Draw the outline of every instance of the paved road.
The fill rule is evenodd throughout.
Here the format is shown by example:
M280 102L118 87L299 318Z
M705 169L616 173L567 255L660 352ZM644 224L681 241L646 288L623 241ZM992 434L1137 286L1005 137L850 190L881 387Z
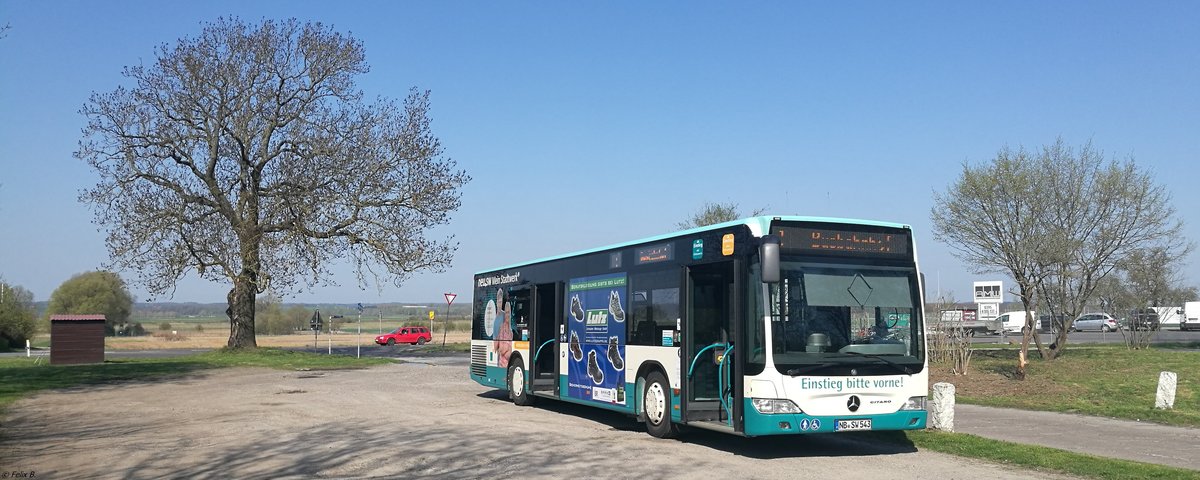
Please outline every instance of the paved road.
M298 478L622 478L835 478L842 479L925 478L1050 479L1065 477L916 449L911 445L872 443L861 435L841 434L748 439L698 430L677 441L651 438L640 424L625 415L560 402L542 401L534 408L514 406L502 392L477 385L466 377L466 355L448 357L431 356L362 370L310 372L246 369L211 370L180 377L42 393L15 403L6 411L0 443L0 471L35 471L37 478Z
M1039 445L1100 456L1200 470L1200 429L1166 426L1148 423L1080 415L998 408L959 404L955 408L955 431L1019 443Z

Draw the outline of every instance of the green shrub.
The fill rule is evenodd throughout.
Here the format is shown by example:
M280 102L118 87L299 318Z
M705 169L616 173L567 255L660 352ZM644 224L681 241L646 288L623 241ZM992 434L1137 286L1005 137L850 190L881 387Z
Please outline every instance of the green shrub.
M0 352L9 347L16 348L23 348L25 340L32 337L36 330L35 312L32 301L32 293L22 287L0 282Z
M164 322L159 325L159 330L162 331L168 331L172 330L172 325L168 322Z

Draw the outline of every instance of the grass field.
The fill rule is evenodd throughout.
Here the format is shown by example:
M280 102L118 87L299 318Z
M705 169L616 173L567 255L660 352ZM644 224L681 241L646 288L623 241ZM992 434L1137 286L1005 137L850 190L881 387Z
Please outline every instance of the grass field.
M1021 444L984 438L968 434L931 431L908 431L906 432L866 433L865 436L895 443L910 443L920 449L937 451L958 456L982 459L998 463L1043 471L1069 474L1086 478L1107 479L1200 479L1200 472L1178 468L1082 454L1052 448Z
M1013 379L1018 351L1014 348L975 350L968 375L962 376L950 375L944 366L934 366L930 383L947 382L956 385L956 400L963 403L1033 410L1065 412L1152 422L1172 425L1200 427L1200 351L1159 348L1144 350L1129 350L1122 346L1073 346L1063 355L1052 361L1042 361L1034 352L1025 380ZM1159 375L1163 371L1176 372L1178 380L1174 410L1160 410L1153 408Z

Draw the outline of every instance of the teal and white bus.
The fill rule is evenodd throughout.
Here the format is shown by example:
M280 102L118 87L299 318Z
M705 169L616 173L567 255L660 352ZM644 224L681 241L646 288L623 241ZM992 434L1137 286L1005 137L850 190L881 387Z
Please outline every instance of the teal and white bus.
M470 377L482 385L504 389L517 405L529 405L539 397L589 405L637 416L655 437L673 437L683 425L747 436L871 430L923 429L927 419L928 373L920 275L911 228L903 224L830 218L760 216L479 272L474 278Z

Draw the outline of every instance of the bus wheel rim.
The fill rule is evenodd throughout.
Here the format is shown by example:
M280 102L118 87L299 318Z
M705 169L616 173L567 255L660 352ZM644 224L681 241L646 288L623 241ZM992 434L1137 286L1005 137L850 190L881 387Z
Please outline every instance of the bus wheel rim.
M510 378L510 382L514 395L520 397L523 393L523 369L519 366L515 366L512 371L512 378Z
M652 383L647 391L646 398L646 414L653 424L657 425L661 423L665 416L666 407L664 399L665 399L664 391L659 383Z

